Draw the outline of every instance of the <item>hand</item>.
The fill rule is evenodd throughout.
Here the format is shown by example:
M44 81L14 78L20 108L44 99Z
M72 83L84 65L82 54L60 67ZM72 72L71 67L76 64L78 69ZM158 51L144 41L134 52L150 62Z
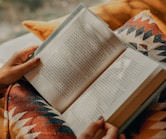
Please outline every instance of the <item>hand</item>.
M108 123L105 122L103 118L101 118L101 119L94 122L89 125L84 132L80 135L78 139L94 139L96 135L99 130L104 130L104 134L105 133L102 138L103 139L117 139L118 137L118 129L112 125ZM126 136L122 135L121 134L120 139L125 139L125 137Z
M31 46L33 47L29 47L13 55L0 69L0 88L2 88L12 83L13 83L21 78L25 73L34 68L40 64L40 60L39 58L35 58L30 60L28 60L29 58L34 52L38 47L36 46Z

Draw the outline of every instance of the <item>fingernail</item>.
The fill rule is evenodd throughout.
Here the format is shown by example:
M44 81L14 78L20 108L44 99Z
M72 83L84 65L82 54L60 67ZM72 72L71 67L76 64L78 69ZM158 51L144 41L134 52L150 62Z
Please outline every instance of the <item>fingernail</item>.
M35 61L33 62L40 63L40 58L34 58L33 60Z
M37 58L37 62L39 62L40 64L41 60L40 58L39 58Z
M105 117L101 116L96 120L104 120L104 118Z

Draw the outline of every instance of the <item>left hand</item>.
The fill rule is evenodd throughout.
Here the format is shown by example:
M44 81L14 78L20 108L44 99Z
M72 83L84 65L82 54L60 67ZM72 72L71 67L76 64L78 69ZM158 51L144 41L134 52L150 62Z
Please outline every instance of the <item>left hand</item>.
M12 83L13 83L18 80L22 77L23 77L25 73L26 73L30 70L34 68L40 64L40 59L38 58L36 58L29 60L28 59L34 52L38 47L39 46L31 46L33 47L29 47L13 55L0 69L0 88L2 88Z

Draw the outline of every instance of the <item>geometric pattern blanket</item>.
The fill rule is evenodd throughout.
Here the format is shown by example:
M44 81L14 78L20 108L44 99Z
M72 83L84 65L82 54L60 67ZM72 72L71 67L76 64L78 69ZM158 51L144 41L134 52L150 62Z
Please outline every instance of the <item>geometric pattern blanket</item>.
M1 115L0 126L0 139L47 139L77 139L73 132L67 124L62 118L60 114L43 99L29 84L22 80L21 80L20 84L16 84L11 86L7 89L4 90L5 95L2 95L1 98L4 102L4 107L1 106L1 112L0 110ZM125 131L125 136L126 134L127 139L165 139L166 135L166 88L160 96L160 99L143 112L131 124Z
M76 138L73 132L57 111L46 102L35 90L22 80L20 84L11 85L10 87L4 90L5 94L0 98L4 100L4 105L3 110L1 106L1 114L0 129L0 139L9 139L7 138L16 139L69 139L74 139Z

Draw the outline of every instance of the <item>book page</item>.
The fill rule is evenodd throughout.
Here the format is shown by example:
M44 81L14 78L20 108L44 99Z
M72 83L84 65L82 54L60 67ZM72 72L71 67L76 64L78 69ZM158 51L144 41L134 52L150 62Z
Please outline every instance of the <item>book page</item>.
M75 102L64 112L63 116L65 120L70 124L71 128L75 131L76 135L79 135L91 122L97 120L100 116L104 116L106 120L124 103L127 99L141 84L149 75L151 75L154 70L158 67L158 63L157 63L146 57L140 53L129 48L101 75Z
M64 27L56 36L52 35L51 41L49 37L49 42L46 41L47 45L37 56L41 58L42 64L41 66L30 72L25 76L29 81L49 103L54 106L57 110L61 112L65 110L72 101L76 99L89 84L110 64L125 48L123 44L104 23L97 18L90 12L85 8L84 8L67 24Z

